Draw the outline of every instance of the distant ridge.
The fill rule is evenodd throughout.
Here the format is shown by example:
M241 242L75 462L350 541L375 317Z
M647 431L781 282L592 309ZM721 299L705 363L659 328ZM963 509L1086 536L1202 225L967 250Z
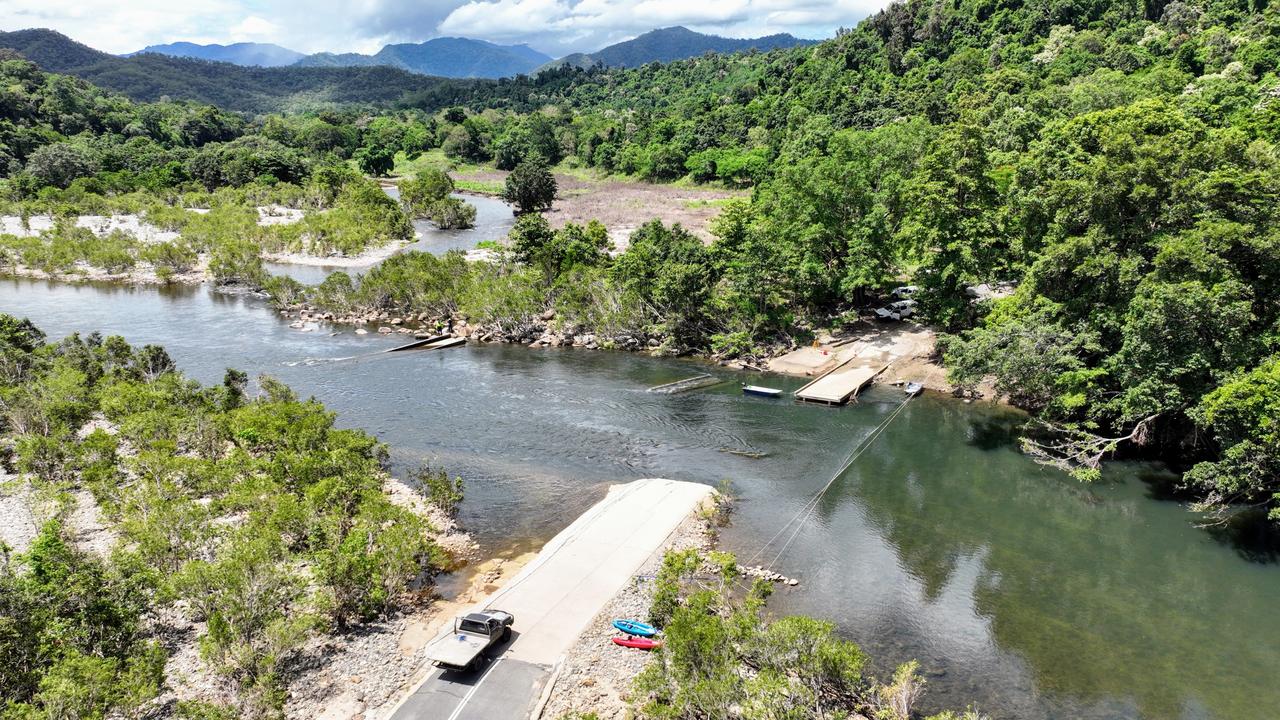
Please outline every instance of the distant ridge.
M429 96L432 103L441 106L460 103L473 93L475 81L430 77L390 67L246 67L228 63L150 53L122 57L95 50L49 29L30 29L0 33L0 48L12 48L48 72L73 75L138 101L191 100L216 105L225 109L252 112L278 112L298 108L352 104L390 105L410 95Z
M530 102L526 85L503 86L492 79L518 74L535 75L548 57L524 45L506 46L461 38L440 38L420 44L390 45L374 56L324 54L308 56L293 65L265 67L148 52L123 57L98 51L51 29L29 29L0 33L0 48L11 48L50 73L73 75L138 101L189 100L212 104L230 110L259 113L345 105L387 106L398 103L437 108L474 102L479 95L517 104ZM788 36L741 40L702 35L680 28L667 28L580 58L584 64L614 64L626 67L715 51L725 52L811 44ZM438 77L410 71L407 67L433 68ZM448 63L429 65L435 54L445 54ZM505 66L485 64L497 52ZM549 76L551 85L566 79ZM698 42L670 44L681 38Z
M729 38L695 32L680 25L650 31L632 39L611 45L592 53L574 53L544 65L542 69L567 65L588 69L594 67L614 67L633 68L652 62L669 62L698 56L708 52L733 53L755 50L763 51L816 44L818 41L801 39L785 33L756 38Z
M467 38L443 37L422 42L387 45L374 55L321 53L300 58L296 63L298 67L387 66L422 74L455 78L498 78L531 73L550 61L551 57L522 44L507 46Z
M148 46L135 53L129 53L126 57L143 53L154 53L176 57L182 57L231 63L236 65L247 66L274 67L291 65L306 56L302 53L273 44L244 42L227 45L215 44L198 44L187 42L172 43Z

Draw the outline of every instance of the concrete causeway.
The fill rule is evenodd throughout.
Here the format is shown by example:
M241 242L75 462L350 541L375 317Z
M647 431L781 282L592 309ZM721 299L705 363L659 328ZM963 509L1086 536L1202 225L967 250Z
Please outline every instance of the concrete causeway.
M527 717L541 693L555 663L566 653L586 626L628 582L649 557L659 550L679 525L714 493L711 487L696 483L659 479L647 479L610 487L606 496L546 544L535 559L477 607L504 610L516 616L511 641L491 653L492 661L473 673L456 673L435 669L404 698L391 716L395 720L460 720Z

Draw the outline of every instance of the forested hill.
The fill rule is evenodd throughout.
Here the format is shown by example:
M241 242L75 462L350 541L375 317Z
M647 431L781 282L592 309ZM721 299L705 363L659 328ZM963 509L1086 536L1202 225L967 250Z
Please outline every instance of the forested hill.
M432 98L441 103L467 103L485 87L462 81L425 76L386 66L329 68L273 67L245 67L224 63L152 54L119 57L94 50L53 31L36 29L0 33L0 48L12 48L50 72L73 75L145 103L165 99L184 99L213 104L225 109L254 112L282 111L318 106L352 104L389 106L409 94Z

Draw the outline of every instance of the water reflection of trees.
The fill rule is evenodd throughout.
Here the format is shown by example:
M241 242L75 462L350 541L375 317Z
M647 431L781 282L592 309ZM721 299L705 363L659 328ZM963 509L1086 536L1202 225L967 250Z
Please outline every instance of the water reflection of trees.
M1130 477L1122 484L1090 488L1035 465L1007 447L997 450L990 440L1005 431L1004 419L974 413L962 406L916 408L892 426L818 511L830 516L842 502L856 501L893 549L928 601L935 601L953 580L959 559L984 555L984 573L974 592L973 606L987 618L998 646L1025 657L1041 693L1091 704L1132 699L1146 718L1179 718L1189 705L1204 704L1219 718L1260 717L1261 708L1280 708L1280 691L1271 680L1280 668L1280 631L1274 611L1280 598L1280 569L1244 564L1192 526L1192 519L1180 506L1150 500Z

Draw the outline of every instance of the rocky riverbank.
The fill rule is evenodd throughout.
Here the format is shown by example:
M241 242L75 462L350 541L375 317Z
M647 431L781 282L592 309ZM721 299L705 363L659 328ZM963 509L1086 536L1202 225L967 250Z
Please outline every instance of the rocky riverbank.
M152 285L157 286L174 284L189 285L199 285L212 280L208 270L208 257L201 257L189 270L166 274L159 273L156 267L148 263L139 263L130 269L120 272L113 272L78 261L69 271L48 271L19 264L0 267L0 275L49 281L72 283L97 282L127 285Z
M815 377L845 362L856 362L880 371L872 382L894 385L917 382L936 392L955 394L936 346L936 333L929 327L904 323L886 324L869 323L838 335L823 332L814 345L803 347L775 346L759 357L738 358L707 357L711 361L736 370L750 370L802 377ZM423 337L440 334L486 343L522 344L532 348L574 347L671 354L658 338L640 334L600 335L571 324L560 322L552 309L523 322L472 324L462 315L400 314L387 311L373 311L342 314L321 311L304 305L281 311L296 330L315 331L324 323L354 326L356 333L402 334ZM979 386L974 397L995 397L994 388L987 385Z
M546 347L581 347L589 349L645 350L658 351L661 345L657 339L637 334L623 334L605 337L570 324L559 324L554 311L548 310L539 316L518 322L478 324L470 323L463 315L437 316L429 314L403 314L386 311L370 311L345 314L322 311L308 306L280 310L281 315L291 320L291 327L305 331L316 331L322 323L353 326L356 333L403 334L425 336L440 334L487 343L523 344L533 348Z

